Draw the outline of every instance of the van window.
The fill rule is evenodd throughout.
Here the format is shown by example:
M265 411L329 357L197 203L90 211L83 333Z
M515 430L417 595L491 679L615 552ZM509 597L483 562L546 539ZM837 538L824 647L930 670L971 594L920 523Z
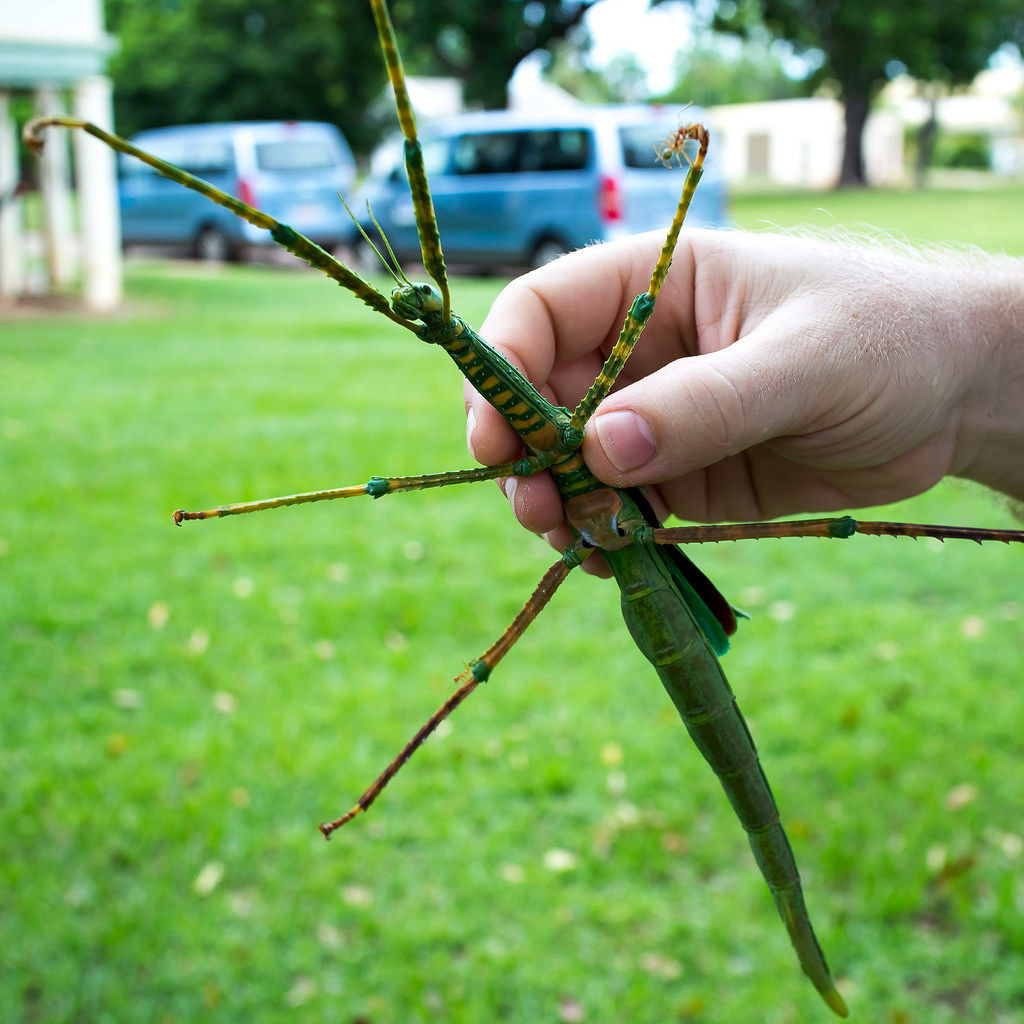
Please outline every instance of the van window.
M333 169L339 161L332 147L325 139L307 139L274 142L256 143L256 166L263 171L278 172Z
M574 129L570 130L541 130L524 133L521 155L521 170L546 172L557 171L577 171L586 168L590 154L590 133L584 130Z
M675 132L679 126L670 122L620 127L619 134L624 163L627 168L652 170L665 167L663 163L658 157L663 145ZM696 156L697 144L694 139L685 143L685 151L692 158Z
M461 175L502 174L522 172L546 172L583 170L589 162L591 146L590 133L582 129L544 129L465 135L455 141L452 163L453 173Z
M152 142L146 141L143 147L155 156L177 166L196 177L206 178L231 172L235 164L231 144L226 142L157 139ZM120 164L121 173L127 176L133 176L158 173L155 169L132 157L122 156Z
M514 172L518 169L517 142L517 133L501 132L499 133L467 135L456 140L453 156L453 172L459 175L501 174Z
M449 172L449 158L450 140L442 138L428 139L422 145L422 155L425 172L429 178ZM400 166L404 173L404 161Z
M172 163L176 163L187 172L198 177L207 177L230 172L234 164L232 145L228 142L198 141L180 143L178 148L180 155L177 159L170 158Z

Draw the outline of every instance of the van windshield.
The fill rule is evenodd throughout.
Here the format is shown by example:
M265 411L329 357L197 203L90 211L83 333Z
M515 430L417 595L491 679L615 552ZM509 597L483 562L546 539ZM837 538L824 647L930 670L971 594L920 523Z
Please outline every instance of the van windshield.
M648 170L664 169L665 165L660 159L658 155L664 143L676 132L680 125L672 121L665 121L619 127L619 133L624 163L627 168ZM692 158L696 155L697 143L692 140L686 143L686 153Z
M335 152L327 140L293 140L277 142L258 143L255 148L257 166L260 170L274 172L291 171L324 170L336 167L338 162Z

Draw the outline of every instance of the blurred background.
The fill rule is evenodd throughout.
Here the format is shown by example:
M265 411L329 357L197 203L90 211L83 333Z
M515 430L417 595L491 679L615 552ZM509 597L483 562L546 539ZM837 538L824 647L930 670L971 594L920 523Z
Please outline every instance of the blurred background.
M466 465L460 393L453 369L311 271L87 138L51 132L41 162L20 146L18 130L35 113L67 113L105 124L299 225L375 274L335 194L372 202L403 260L414 262L392 107L368 5L307 0L0 0L0 949L0 1021L669 1021L803 1021L826 1013L799 970L732 812L621 624L614 587L589 578L570 580L497 674L416 756L370 814L325 845L314 825L345 810L449 692L452 678L503 630L551 559L543 544L527 544L491 486L290 509L172 529L170 511ZM394 2L393 13L441 205L477 220L441 222L460 270L454 308L477 324L509 275L585 242L650 227L683 178L655 161L653 141L698 115L712 125L712 159L693 214L702 224L757 229L808 227L1024 255L1024 18L1012 2L494 2ZM820 938L856 1019L895 1023L1024 1020L1024 700L1018 551L862 538L845 544L763 542L695 553L722 591L751 614L725 663L787 820ZM954 480L875 518L1013 526L1012 511L984 490Z

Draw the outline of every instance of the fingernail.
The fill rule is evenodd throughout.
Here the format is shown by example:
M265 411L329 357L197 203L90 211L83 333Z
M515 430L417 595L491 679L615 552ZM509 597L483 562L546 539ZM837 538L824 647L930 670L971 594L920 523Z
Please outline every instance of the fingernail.
M515 511L514 499L518 484L518 478L514 477L508 477L503 480L501 484L502 489L514 513Z
M657 451L653 432L645 420L633 411L619 410L598 416L594 422L597 438L606 456L619 472L626 472L639 468L652 459Z
M476 424L476 420L475 411L470 407L467 412L466 429L466 443L470 454L475 460L476 454L473 443L473 435Z

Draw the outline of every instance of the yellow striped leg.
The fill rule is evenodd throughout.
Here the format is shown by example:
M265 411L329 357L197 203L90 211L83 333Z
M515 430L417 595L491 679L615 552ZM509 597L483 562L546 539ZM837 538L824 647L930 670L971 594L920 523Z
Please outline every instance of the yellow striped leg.
M268 230L275 242L343 286L369 306L398 324L414 332L418 331L418 325L401 317L393 311L388 300L349 268L299 232L205 181L137 147L120 137L108 132L89 122L65 117L36 118L26 125L23 134L26 144L37 153L43 147L42 130L50 126L82 130L119 152L135 157L153 168L164 177L201 194L257 227Z
M425 269L437 285L442 295L442 323L448 323L452 317L449 288L436 218L422 156L422 149L418 139L415 119L406 84L404 70L393 27L385 0L370 0L383 53L395 95L397 113L405 140L405 161Z
M494 479L503 476L531 476L545 468L548 462L538 457L526 457L518 460L490 467L478 467L468 470L408 477L373 477L365 484L295 494L248 502L231 504L197 512L190 512L180 509L173 512L173 522L178 525L185 521L202 520L254 512L294 505L366 495L376 498L395 492L417 490Z
M470 695L480 683L485 681L496 666L542 610L575 565L580 564L578 550L572 546L544 575L527 602L500 638L476 661L457 677L458 688L422 727L348 812L331 822L318 826L325 839L329 839L334 831L350 821L368 808L411 756L464 699Z
M682 144L689 138L697 139L699 149L696 156L690 164L676 212L652 275L648 291L636 297L628 313L622 330L618 339L596 379L572 415L569 426L581 431L597 407L609 393L654 309L657 297L671 264L673 254L684 219L701 176L709 138L707 130L700 124L687 126L676 133L675 142L668 152L682 152Z

